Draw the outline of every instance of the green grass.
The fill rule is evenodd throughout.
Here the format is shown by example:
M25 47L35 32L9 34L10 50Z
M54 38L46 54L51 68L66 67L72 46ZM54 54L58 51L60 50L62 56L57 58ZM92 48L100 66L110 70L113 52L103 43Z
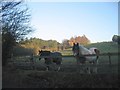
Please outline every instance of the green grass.
M102 42L100 43L92 43L88 45L84 46L87 48L95 47L99 49L100 51L100 53L105 53L112 52L110 53L118 52L118 46L119 48L118 44L111 42ZM70 48L68 49L63 51L59 51L63 54L61 55L73 55L72 50L72 48Z
M89 48L92 47L96 47L102 52L100 53L114 52L118 52L118 45L112 42L103 42L101 43L96 43L85 46L85 47ZM62 57L63 60L62 63L63 68L67 66L68 66L68 68L73 66L70 65L76 65L76 59L73 57ZM98 63L102 65L107 64L105 65L109 64L109 57L107 56L100 56L99 59ZM117 72L118 62L118 56L111 56L111 61L113 65L117 65L112 68L115 70L115 74ZM43 59L39 61L39 58L34 58L35 61L37 66L39 67L42 66L42 71L43 69L44 67L45 69L44 64L44 60ZM15 61L19 62L24 61L29 61L30 57L16 57ZM72 51L70 47L69 49L62 51L61 50L62 55L72 55ZM103 68L99 68L103 70L104 69L105 69L107 73L107 70L104 66ZM102 71L99 72L102 73Z
M118 52L118 44L111 42L102 42L100 43L95 43L88 45L85 46L88 47L86 48L95 47L99 49L101 53L114 52Z
M59 51L63 54L61 55L72 55L72 49L71 48L67 50Z
M111 56L111 61L112 65L110 67L109 62L109 57L107 56L100 56L98 60L99 65L98 63L99 72L98 72L99 74L106 73L118 73L118 56ZM75 72L79 70L80 68L81 70L81 66L80 65L76 65L76 59L73 57L63 57L62 59L61 72ZM31 68L30 63L26 63L29 62L29 58L27 58L25 59L24 57L18 57L20 58L15 57L17 58L15 59L18 64L16 65L20 66L18 68L22 69L31 70ZM45 71L46 68L44 63L44 59L39 60L39 58L34 58L35 62L36 69L41 71ZM86 66L91 64L87 63ZM23 58L24 58L24 64L23 62ZM102 66L99 66L100 65Z
M107 56L99 56L99 57L98 61L99 65L103 65L104 66L100 66L99 69L99 73L118 73L118 56L111 56L112 69L110 68L109 67L109 57ZM112 52L118 52L118 45L114 43L110 42L101 42L103 43L99 43L91 44L86 46L87 48L92 47L96 47L100 49L101 53ZM80 68L76 66L76 59L73 57L62 57L63 61L62 59L62 64L61 68L63 68L60 70L65 71L70 71L68 72L72 71L71 72L77 71L74 69L78 68ZM39 58L34 58L35 63L38 70L45 70L44 59L43 59L39 61ZM27 61L28 62L30 58L31 57L16 57L15 61L19 62L23 61ZM68 50L62 51L62 55L72 55L72 53L71 49L66 49ZM28 65L29 66L25 68L29 68L30 65ZM23 62L22 64L23 66L27 66L25 65L23 65Z

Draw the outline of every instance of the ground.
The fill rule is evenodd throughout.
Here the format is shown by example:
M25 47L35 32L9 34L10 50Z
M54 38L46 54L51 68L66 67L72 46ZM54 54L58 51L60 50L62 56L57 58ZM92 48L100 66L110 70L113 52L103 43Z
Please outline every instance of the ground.
M2 80L2 88L118 88L118 74L82 74L78 72L68 71L67 72L63 71L55 72L57 71L49 71L37 70L33 70L29 69L29 70L15 68L14 66L10 66L6 67L3 67Z
M99 63L98 72L97 74L93 73L94 74L81 73L80 70L81 66L77 66L76 64L76 60L72 57L63 57L63 61L62 64L61 69L59 72L53 71L45 71L44 60L39 61L39 59L37 58L35 58L36 65L35 63L36 69L32 69L29 65L29 59L26 59L29 57L20 57L14 58L14 61L17 62L18 66L17 67L12 64L7 65L6 67L2 67L3 71L2 72L2 88L118 88L118 82L119 84L118 76L120 76L118 72L118 59L119 61L117 54L116 56L112 56L111 59L112 64L110 66L109 64L109 60L108 56L100 56L99 59ZM118 52L118 46L112 42L108 43L104 42L106 43L102 43L92 44L87 47L96 47L102 52L100 53L114 52ZM62 51L62 55L71 55L72 53L71 49L63 52Z

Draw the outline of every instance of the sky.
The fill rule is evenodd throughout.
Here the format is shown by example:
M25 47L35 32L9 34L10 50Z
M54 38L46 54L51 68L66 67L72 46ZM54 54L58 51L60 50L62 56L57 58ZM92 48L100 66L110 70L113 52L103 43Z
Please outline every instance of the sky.
M35 30L34 32L28 35L29 39L31 37L36 37L44 40L48 40L53 39L51 40L56 40L61 43L64 39L69 39L72 37L76 36L80 36L85 35L91 42L91 43L107 41L111 41L113 35L117 35L118 33L118 3L116 2L66 2L45 2L34 1L30 2L27 2L27 6L29 9L30 14L31 12L31 25Z

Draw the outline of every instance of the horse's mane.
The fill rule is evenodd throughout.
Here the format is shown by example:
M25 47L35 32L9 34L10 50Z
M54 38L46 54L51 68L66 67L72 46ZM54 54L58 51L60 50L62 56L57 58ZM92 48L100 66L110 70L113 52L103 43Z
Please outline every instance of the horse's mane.
M80 53L85 54L90 54L90 50L86 48L82 45L79 45L79 47L80 51L79 49Z

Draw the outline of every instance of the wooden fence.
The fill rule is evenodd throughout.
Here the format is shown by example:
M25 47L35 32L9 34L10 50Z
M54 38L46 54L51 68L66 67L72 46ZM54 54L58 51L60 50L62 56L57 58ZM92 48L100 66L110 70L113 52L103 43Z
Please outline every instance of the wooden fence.
M40 65L38 63L34 63L34 60L37 58L47 58L51 56L43 56L41 57L37 55L37 56L32 55L26 58L29 60L26 61L22 60L24 61L17 62L17 61L13 59L13 64L14 64L16 68L31 69L35 70L33 69L40 69L39 67L41 66L39 65L43 66L42 65L41 63ZM113 73L117 73L117 67L118 69L117 64L118 66L117 62L116 64L111 63L111 57L114 56L119 56L120 55L120 51L119 53L102 53L98 55L101 56L107 56L109 60L109 64L97 64L98 69L99 67L99 72L105 73L103 72L107 73L105 72L110 73L108 72ZM81 69L83 67L87 67L85 66L89 67L93 67L91 68L96 67L96 65L90 64L89 63L86 65L76 65L68 64L70 65L66 64L68 65L63 65L64 69L63 71L72 71L73 69L73 71ZM60 57L65 58L70 58L70 57L74 58L74 56L72 55L64 55ZM94 54L90 55L83 55L86 56L97 56ZM59 57L57 56L52 56L52 58L55 57ZM45 70L42 68L41 69L41 70ZM23 58L24 60L24 57Z
M102 53L97 55L100 56L108 56L109 62L110 66L111 64L111 56L119 56L120 54L120 52L111 53L109 52L107 53ZM62 57L75 57L72 55L65 55L61 56L53 56L50 58ZM49 56L40 56L42 57L38 56L30 56L33 58L49 58L51 57ZM87 55L83 55L86 56L96 56L96 54L89 54Z

